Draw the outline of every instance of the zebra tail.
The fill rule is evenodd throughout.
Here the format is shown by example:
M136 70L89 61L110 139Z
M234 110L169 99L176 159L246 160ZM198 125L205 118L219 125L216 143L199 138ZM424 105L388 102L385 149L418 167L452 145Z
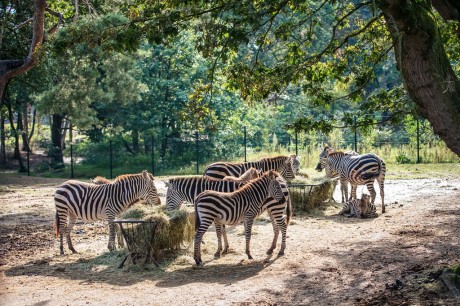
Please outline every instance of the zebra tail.
M59 237L59 230L60 226L59 215L57 211L56 210L55 219L55 223L54 221L53 226L56 238L57 237Z
M292 216L292 206L290 197L289 197L287 202L286 213L286 226L288 226L290 222L290 220Z

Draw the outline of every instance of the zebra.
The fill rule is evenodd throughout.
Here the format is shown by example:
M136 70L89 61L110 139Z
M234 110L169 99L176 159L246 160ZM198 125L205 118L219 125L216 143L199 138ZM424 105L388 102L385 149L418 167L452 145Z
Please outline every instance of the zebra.
M287 181L291 181L300 170L300 157L293 154L288 156L280 156L268 158L263 158L257 161L240 163L223 162L219 162L208 165L204 172L204 176L214 180L220 180L227 176L239 177L247 170L252 167L259 169L263 172L273 170L279 172Z
M164 182L167 188L168 187L166 195L166 210L169 211L175 210L180 208L183 202L188 202L193 204L196 196L206 190L213 190L223 192L232 192L245 185L247 182L221 181L210 180L202 176L190 176L186 177L180 177L172 178Z
M375 205L370 202L370 196L367 194L362 194L361 199L353 199L349 201L344 204L342 210L337 215L343 215L347 214L348 217L369 218L373 218L377 217L376 209Z
M253 167L251 167L239 177L229 176L225 176L223 179L223 181L227 181L244 182L260 177L262 171L257 169Z
M326 162L327 160L327 155L322 158L320 154L320 161L321 165L316 166L316 170L320 171L324 168L326 173L326 177L330 178L334 178L339 177L339 173L334 171L331 167L331 164ZM348 199L347 198L348 193L344 193L346 189L348 192L348 182L345 182L339 181L340 185L341 195L341 203L345 203ZM323 150L322 155L323 153L324 152L333 152L334 149L330 147L327 145L325 145L325 150ZM359 155L358 153L352 150L349 150L344 152L345 154L354 155ZM333 198L331 199L335 201Z
M341 184L341 188L345 193L345 198L348 199L348 193L347 182L349 182L351 186L351 195L350 199L356 199L356 190L358 185L366 185L371 195L371 203L375 204L376 193L373 185L375 179L378 182L380 190L380 194L382 202L382 213L385 213L384 196L384 184L386 169L386 164L381 158L374 154L368 153L369 154L357 155L347 154L343 152L334 150L326 146L320 154L320 160L315 170L321 171L325 165L329 164L331 173L335 172L339 174Z
M222 230L224 225L236 225L244 220L246 243L246 253L249 259L253 259L250 253L250 246L251 231L254 219L267 209L271 219L276 221L278 230L281 229L282 235L282 243L278 256L284 255L286 240L286 230L290 220L291 214L290 200L286 203L281 183L287 183L276 171L270 171L265 173L259 178L253 180L235 192L228 193L212 191L208 190L198 195L195 201L196 223L196 232L194 242L194 258L197 266L202 265L200 245L204 234L214 221L218 242L218 247L215 257L219 257L222 251ZM225 246L224 253L228 248L228 243L224 232L224 238ZM273 242L266 254L272 254L274 247ZM288 210L286 220L283 218L284 209Z
M77 218L87 221L91 221L107 219L109 223L109 238L108 247L111 252L115 247L115 225L113 222L115 217L137 201L143 199L150 203L160 204L160 200L154 182L154 177L145 170L139 174L128 174L119 176L112 182L98 185L72 180L67 181L58 187L54 196L56 210L55 221L54 225L56 237L60 236L60 254L64 255L63 240L64 231L65 231L68 247L73 253L77 253L72 244L70 236L71 230Z

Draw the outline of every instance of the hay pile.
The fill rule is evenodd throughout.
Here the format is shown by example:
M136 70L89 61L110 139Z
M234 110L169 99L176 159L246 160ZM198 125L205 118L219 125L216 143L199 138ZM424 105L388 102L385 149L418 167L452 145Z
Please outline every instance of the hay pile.
M294 211L308 211L314 208L321 206L323 203L328 202L332 199L333 192L337 184L337 180L325 179L319 181L296 181L289 185L290 195L291 201Z
M189 245L192 241L195 233L194 230L195 225L194 212L188 209L184 208L170 212L165 210L165 205L148 209L144 207L133 207L120 216L119 220L142 220L151 222L133 224L123 223L123 227L128 236L120 239L123 235L119 226L117 226L117 233L119 246L123 247L125 239L131 252L141 254L149 254L157 259L161 258L166 251L179 251L183 245Z

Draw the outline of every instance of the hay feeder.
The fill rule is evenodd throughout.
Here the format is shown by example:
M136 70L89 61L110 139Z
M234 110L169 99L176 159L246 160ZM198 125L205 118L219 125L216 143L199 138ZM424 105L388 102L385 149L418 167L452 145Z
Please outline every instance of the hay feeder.
M159 264L153 259L152 250L149 246L153 244L157 228L158 228L159 222L155 221L139 220L115 220L114 223L119 225L119 227L128 248L128 252L118 267L118 268L122 268L129 256L134 264L135 264L137 258L141 258L142 253L146 252L146 256L145 263L149 263L151 261L159 268Z
M332 179L327 179L322 181L318 183L308 183L298 182L289 184L289 187L291 202L294 210L299 211L307 211L316 207L318 207L322 204L331 200L332 199L332 195L337 183L337 179L336 178Z

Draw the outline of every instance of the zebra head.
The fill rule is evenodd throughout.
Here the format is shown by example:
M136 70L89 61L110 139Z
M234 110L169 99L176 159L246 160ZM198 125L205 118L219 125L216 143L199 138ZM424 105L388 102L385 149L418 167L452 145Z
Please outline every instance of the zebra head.
M142 171L142 182L139 195L140 195L140 198L146 200L148 204L153 205L160 205L161 203L154 181L154 178L152 174L149 174L147 170Z
M276 172L272 170L268 173L268 177L270 181L269 184L268 193L269 191L269 196L274 198L276 201L281 202L279 201L284 201L285 199L281 184L284 182L285 184L285 182L282 176Z
M319 156L319 161L315 169L316 170L319 172L321 172L326 166L327 158L329 154L330 151L331 153L334 149L326 144L321 152Z
M280 175L286 180L289 181L293 180L300 167L300 162L296 157L295 155L290 155L290 156L285 159L285 160L280 166L278 170Z

